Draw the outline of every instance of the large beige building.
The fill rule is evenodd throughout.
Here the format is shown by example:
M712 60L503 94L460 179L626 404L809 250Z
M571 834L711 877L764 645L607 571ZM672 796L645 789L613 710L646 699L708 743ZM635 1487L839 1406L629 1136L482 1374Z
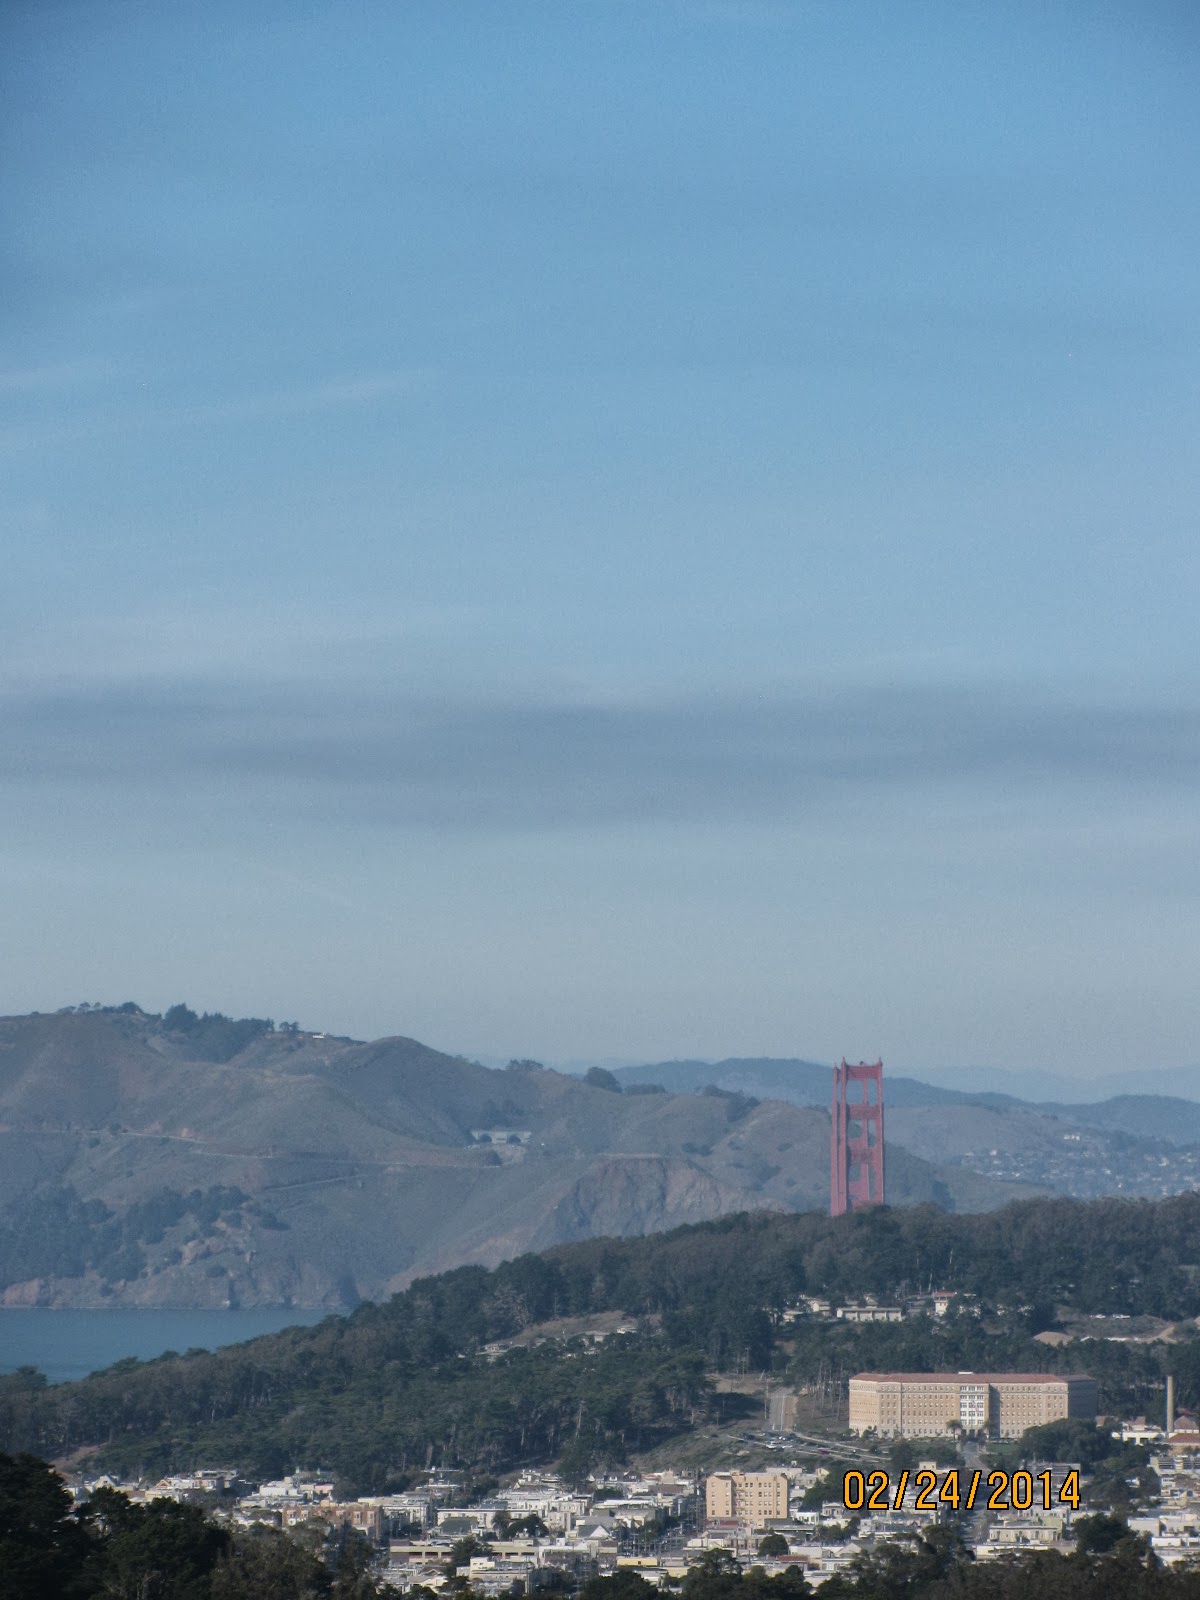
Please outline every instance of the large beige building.
M852 1431L912 1437L983 1431L1002 1437L1017 1437L1027 1429L1065 1418L1094 1418L1097 1407L1097 1386L1093 1378L1029 1373L867 1373L852 1376L849 1383L849 1426Z
M706 1481L706 1513L708 1520L735 1520L752 1527L760 1527L769 1521L787 1519L789 1480L784 1472L753 1472L727 1471L711 1474Z

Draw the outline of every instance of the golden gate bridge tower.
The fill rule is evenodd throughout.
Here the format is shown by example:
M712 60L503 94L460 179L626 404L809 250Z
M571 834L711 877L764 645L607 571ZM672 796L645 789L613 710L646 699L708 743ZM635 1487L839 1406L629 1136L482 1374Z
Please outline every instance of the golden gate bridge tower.
M849 1065L844 1059L833 1070L830 1216L839 1216L864 1207L884 1203L884 1140L882 1062Z

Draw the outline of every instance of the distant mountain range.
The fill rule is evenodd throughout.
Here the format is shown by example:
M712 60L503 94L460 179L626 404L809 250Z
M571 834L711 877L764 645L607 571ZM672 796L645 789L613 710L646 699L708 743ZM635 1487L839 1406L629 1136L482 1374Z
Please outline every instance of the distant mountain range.
M959 1090L935 1085L910 1077L886 1073L885 1100L889 1108L902 1109L972 1105L1030 1115L1066 1119L1072 1123L1185 1145L1200 1144L1200 1102L1172 1096L1122 1094L1097 1102L1029 1101L1007 1093ZM708 1083L764 1098L781 1099L797 1105L829 1107L831 1092L830 1065L799 1059L761 1058L729 1058L717 1062L679 1061L616 1068L614 1074L623 1083L638 1085L657 1083L675 1093L694 1093Z
M199 1017L182 1005L158 1017L128 1006L0 1019L0 1303L58 1305L305 1305L334 1309L385 1296L418 1275L600 1235L639 1235L742 1210L823 1210L828 1196L829 1068L805 1061L674 1062L620 1070L607 1087L525 1062L497 1071L401 1037L363 1043L251 1018ZM993 1095L970 1095L899 1077L886 1079L888 1201L981 1211L1037 1191L1158 1193L1186 1182L1191 1137L1200 1139L1200 1106L1148 1097L1052 1110Z
M1002 1093L963 1091L885 1072L886 1139L889 1153L900 1146L929 1160L955 1164L984 1176L1084 1198L1110 1194L1163 1195L1200 1187L1200 1103L1175 1097L1130 1094L1084 1104L1030 1102ZM810 1061L763 1058L732 1058L714 1063L677 1061L617 1069L615 1077L627 1085L657 1083L678 1093L694 1092L704 1084L803 1106L828 1107L831 1089L829 1068Z

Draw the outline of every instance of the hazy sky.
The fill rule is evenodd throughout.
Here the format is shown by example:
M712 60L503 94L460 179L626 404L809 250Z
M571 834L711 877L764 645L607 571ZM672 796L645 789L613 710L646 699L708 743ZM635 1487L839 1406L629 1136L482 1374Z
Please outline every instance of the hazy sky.
M0 892L5 1011L100 999L263 1013L362 1036L404 1032L447 1050L548 1059L740 1054L875 1057L900 1070L972 1064L1097 1075L1200 1063L1200 538L1200 95L1200 16L1193 5L706 0L171 5L9 0L0 23L0 116L6 244L0 292Z

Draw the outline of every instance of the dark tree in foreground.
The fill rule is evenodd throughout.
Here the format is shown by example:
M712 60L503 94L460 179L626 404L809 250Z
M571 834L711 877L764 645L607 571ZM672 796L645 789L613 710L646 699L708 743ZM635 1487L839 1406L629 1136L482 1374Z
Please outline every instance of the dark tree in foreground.
M303 1539L264 1529L233 1533L208 1517L200 1508L163 1499L139 1505L120 1492L103 1488L77 1508L59 1475L45 1462L31 1456L0 1455L0 1600L381 1600L395 1591L379 1585L370 1571L371 1552L363 1536L349 1529L331 1540L323 1553L306 1547Z
M84 1524L73 1516L73 1502L61 1479L48 1464L29 1455L13 1457L0 1454L0 1590L7 1600L69 1600L92 1593L89 1570L94 1545Z
M119 1492L102 1488L92 1497L87 1510L106 1534L100 1550L105 1578L103 1593L139 1600L209 1600L212 1574L231 1543L229 1533L207 1518L200 1508L161 1498L139 1506Z
M259 1528L235 1537L232 1548L214 1572L211 1584L211 1600L244 1600L248 1595L257 1600L326 1600L330 1593L331 1579L326 1567L316 1555L302 1546L299 1541L273 1529Z

